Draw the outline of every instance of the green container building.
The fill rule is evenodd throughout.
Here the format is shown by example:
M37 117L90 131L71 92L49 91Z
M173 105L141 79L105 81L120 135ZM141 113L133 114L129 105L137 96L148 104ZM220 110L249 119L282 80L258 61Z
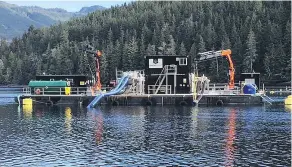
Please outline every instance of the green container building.
M65 81L30 81L28 85L31 89L31 93L34 94L60 94L60 92L61 90L61 94L65 94L65 87L67 87L67 82Z

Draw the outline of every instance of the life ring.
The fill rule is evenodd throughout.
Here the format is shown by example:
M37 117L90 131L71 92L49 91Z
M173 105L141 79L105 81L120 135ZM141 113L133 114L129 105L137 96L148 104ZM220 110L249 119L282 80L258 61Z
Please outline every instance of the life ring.
M36 89L35 92L35 94L39 95L41 93L40 89Z
M144 106L156 106L157 104L157 102L155 98L147 97L149 98L144 98L141 100L141 104Z
M185 101L182 101L178 104L181 106L185 106L189 104Z

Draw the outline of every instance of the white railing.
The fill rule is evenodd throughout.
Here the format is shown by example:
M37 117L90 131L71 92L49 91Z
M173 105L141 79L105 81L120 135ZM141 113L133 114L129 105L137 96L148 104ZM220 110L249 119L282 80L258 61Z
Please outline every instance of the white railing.
M171 85L160 85L160 88L159 85L148 85L148 94L156 94L158 93L157 90L166 94L170 94L172 93L171 90Z
M65 87L36 87L32 89L30 87L26 87L24 88L22 93L28 95L64 95L66 94ZM70 87L70 90L68 95L73 95L71 94L78 95L91 95L96 93L92 91L90 87ZM109 90L113 88L111 87L102 87L102 91L104 91L107 89Z

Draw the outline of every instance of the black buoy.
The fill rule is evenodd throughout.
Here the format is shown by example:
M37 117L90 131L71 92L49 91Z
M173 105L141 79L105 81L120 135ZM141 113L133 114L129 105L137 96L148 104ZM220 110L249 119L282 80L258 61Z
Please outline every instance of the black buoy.
M145 106L152 106L152 101L151 100L147 100L145 104L147 105Z
M89 99L86 98L82 99L84 98L80 98L80 100L79 100L82 106L88 106L89 102Z
M217 100L216 105L217 106L222 106L224 104L222 100Z
M49 99L46 103L46 106L52 106L53 104L54 103L50 100Z
M115 100L115 101L112 102L112 106L119 106L119 102Z
M52 104L57 104L61 99L61 97L51 97L50 100L54 103Z

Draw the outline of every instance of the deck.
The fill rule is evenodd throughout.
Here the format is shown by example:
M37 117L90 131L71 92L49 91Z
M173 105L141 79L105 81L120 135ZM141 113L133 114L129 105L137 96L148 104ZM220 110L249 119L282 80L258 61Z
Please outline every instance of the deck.
M155 105L194 105L193 94L148 94L128 93L118 95L113 95L102 99L99 105L140 105L144 106ZM261 105L267 100L270 104L269 99L262 98L263 94L249 95L240 93L239 90L225 91L224 87L220 88L216 87L216 89L210 89L207 94L203 94L201 99L198 104L201 105L229 105L233 104L252 105ZM32 93L32 91L28 89L23 89L23 93L18 97L21 99L28 98L32 98L36 102L44 103L49 105L61 103L79 103L82 105L86 106L98 95L105 92L94 93L89 90L81 92L77 87L69 95L65 95L65 91L61 89L54 92L48 92L37 95ZM45 92L43 89L41 92Z

